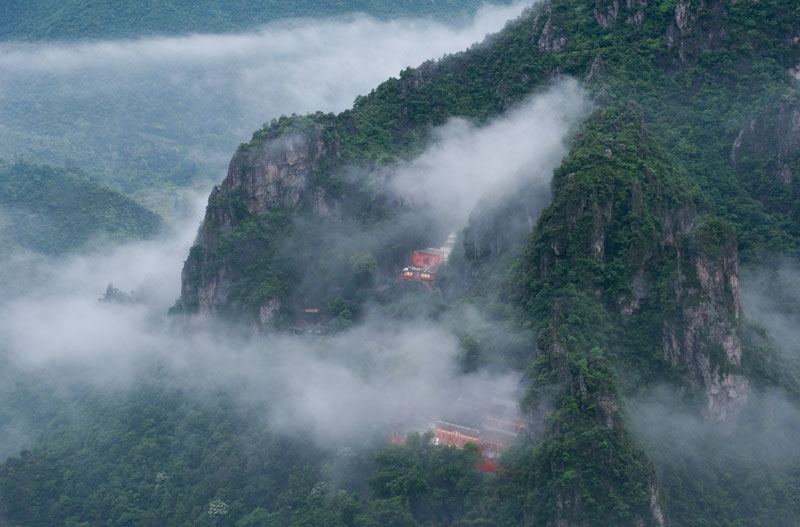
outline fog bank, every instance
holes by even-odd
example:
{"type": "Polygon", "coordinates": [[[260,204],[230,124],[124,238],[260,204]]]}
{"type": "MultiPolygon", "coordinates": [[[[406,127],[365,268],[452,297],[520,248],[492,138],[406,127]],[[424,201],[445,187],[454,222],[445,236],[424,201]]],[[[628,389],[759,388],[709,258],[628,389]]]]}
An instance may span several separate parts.
{"type": "Polygon", "coordinates": [[[398,171],[391,182],[394,190],[414,203],[423,205],[435,211],[442,222],[451,225],[453,229],[462,229],[480,201],[499,201],[519,190],[523,185],[534,186],[549,196],[549,187],[553,173],[567,153],[569,136],[590,111],[592,104],[587,92],[574,80],[565,79],[534,95],[502,116],[479,128],[462,119],[452,119],[444,126],[434,131],[431,144],[423,154],[398,171]]]}
{"type": "Polygon", "coordinates": [[[362,15],[321,20],[292,20],[268,25],[257,31],[230,35],[206,35],[88,43],[0,44],[0,113],[5,117],[0,125],[0,157],[11,158],[19,153],[36,162],[72,165],[128,191],[143,188],[142,174],[155,173],[170,181],[182,184],[200,177],[220,181],[232,151],[265,122],[280,115],[315,111],[338,112],[350,106],[357,95],[364,94],[404,68],[462,50],[501,29],[506,21],[518,15],[528,1],[509,6],[485,6],[467,24],[456,27],[424,19],[377,20],[362,15]]]}

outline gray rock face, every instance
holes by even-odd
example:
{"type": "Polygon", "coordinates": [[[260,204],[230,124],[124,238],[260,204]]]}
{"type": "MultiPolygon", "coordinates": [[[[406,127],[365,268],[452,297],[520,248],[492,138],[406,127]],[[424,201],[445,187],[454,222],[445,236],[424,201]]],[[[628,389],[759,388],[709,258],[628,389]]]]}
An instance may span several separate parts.
{"type": "Polygon", "coordinates": [[[645,10],[648,4],[646,0],[626,0],[626,5],[628,12],[626,22],[633,25],[638,28],[643,23],[645,15],[645,10]]]}
{"type": "Polygon", "coordinates": [[[608,82],[606,68],[601,56],[597,55],[595,58],[589,71],[584,78],[584,82],[588,84],[595,83],[603,83],[608,82]]]}
{"type": "Polygon", "coordinates": [[[539,51],[543,52],[562,53],[566,50],[567,39],[562,30],[554,24],[551,6],[546,6],[542,11],[535,16],[532,29],[532,38],[536,41],[539,51]],[[542,19],[546,18],[545,22],[542,25],[542,19]]]}
{"type": "Polygon", "coordinates": [[[229,193],[241,188],[245,206],[249,212],[260,215],[274,207],[293,208],[297,206],[308,186],[308,175],[318,169],[322,158],[330,152],[332,145],[326,144],[319,129],[314,128],[306,133],[297,133],[287,137],[265,143],[257,147],[236,154],[230,164],[228,175],[221,185],[220,192],[229,193]]]}
{"type": "Polygon", "coordinates": [[[691,65],[703,51],[719,49],[728,30],[723,23],[723,17],[725,10],[723,0],[680,0],[676,6],[674,18],[667,32],[667,50],[674,55],[673,61],[680,66],[691,65]]]}
{"type": "Polygon", "coordinates": [[[265,304],[260,307],[259,312],[259,321],[261,325],[266,325],[272,322],[279,311],[281,307],[281,302],[276,299],[271,299],[265,304]]]}
{"type": "MultiPolygon", "coordinates": [[[[748,379],[738,373],[742,359],[742,349],[739,335],[741,312],[739,294],[738,259],[735,246],[731,243],[719,248],[719,253],[712,256],[696,248],[690,250],[683,244],[678,244],[678,252],[687,252],[688,265],[679,268],[673,287],[675,297],[682,307],[677,319],[664,321],[662,338],[665,360],[673,366],[686,366],[692,382],[703,389],[707,397],[706,418],[723,423],[732,422],[741,408],[746,404],[748,393],[748,379]]],[[[678,262],[685,262],[685,258],[679,257],[678,262]]]]}
{"type": "Polygon", "coordinates": [[[606,29],[610,29],[614,27],[616,23],[620,8],[619,4],[619,0],[596,0],[596,6],[594,10],[594,16],[600,26],[606,29]]]}
{"type": "Polygon", "coordinates": [[[639,28],[644,20],[647,5],[647,0],[625,0],[622,5],[620,0],[595,0],[594,16],[599,25],[605,29],[612,29],[616,24],[621,15],[624,15],[626,24],[627,23],[639,28]]]}
{"type": "Polygon", "coordinates": [[[777,170],[782,169],[784,164],[800,149],[800,98],[795,97],[788,98],[775,107],[767,110],[764,114],[752,120],[740,131],[731,148],[730,159],[733,164],[737,164],[740,153],[743,149],[748,149],[759,155],[776,155],[778,160],[777,170]]]}
{"type": "Polygon", "coordinates": [[[800,167],[796,153],[800,150],[800,98],[791,96],[762,112],[743,127],[733,142],[730,150],[729,159],[739,176],[749,188],[754,198],[769,206],[785,212],[791,212],[791,206],[800,192],[800,186],[796,180],[795,175],[800,167]],[[753,172],[752,165],[755,160],[762,163],[765,179],[761,181],[758,174],[753,172]],[[771,192],[766,192],[762,189],[765,184],[771,187],[771,192]],[[742,159],[749,159],[749,164],[739,165],[742,159]]]}
{"type": "MultiPolygon", "coordinates": [[[[206,215],[195,246],[184,264],[180,305],[183,312],[199,315],[213,315],[227,304],[237,270],[229,255],[220,249],[221,237],[235,228],[242,212],[235,207],[243,205],[245,211],[255,217],[261,217],[275,209],[293,210],[302,206],[318,217],[329,217],[339,214],[340,206],[324,188],[312,185],[311,176],[319,169],[323,158],[340,155],[337,134],[328,134],[327,139],[321,126],[312,126],[284,137],[257,143],[236,153],[231,161],[227,177],[210,195],[206,215]]],[[[273,321],[281,306],[277,299],[269,299],[259,308],[258,319],[262,325],[273,321]]]]}

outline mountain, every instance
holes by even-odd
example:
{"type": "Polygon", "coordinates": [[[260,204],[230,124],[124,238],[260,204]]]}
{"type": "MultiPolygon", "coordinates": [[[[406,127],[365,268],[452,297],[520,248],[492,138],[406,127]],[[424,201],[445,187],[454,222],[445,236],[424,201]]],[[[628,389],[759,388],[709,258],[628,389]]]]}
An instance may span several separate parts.
{"type": "MultiPolygon", "coordinates": [[[[397,159],[409,159],[422,151],[428,133],[452,117],[464,117],[480,123],[506,110],[558,74],[590,79],[600,99],[607,105],[630,100],[642,110],[644,125],[655,134],[665,153],[700,195],[701,215],[721,216],[737,230],[738,248],[749,262],[765,251],[794,252],[798,244],[790,229],[779,228],[792,220],[792,186],[775,184],[776,156],[780,171],[792,171],[791,162],[785,163],[791,145],[760,145],[758,157],[734,161],[746,137],[756,138],[745,128],[758,115],[782,115],[782,127],[791,128],[793,80],[788,72],[798,57],[791,26],[763,29],[763,42],[751,43],[740,27],[773,10],[789,21],[797,14],[790,6],[712,5],[689,10],[683,2],[674,6],[678,12],[691,14],[686,21],[671,9],[642,6],[619,13],[609,4],[611,19],[581,4],[557,3],[522,19],[472,50],[407,70],[356,101],[354,108],[336,116],[320,114],[277,120],[254,134],[251,142],[240,147],[232,162],[228,177],[212,194],[201,241],[187,263],[186,272],[198,270],[194,254],[200,252],[206,269],[199,277],[209,288],[220,268],[207,254],[220,240],[215,231],[236,232],[237,222],[262,221],[263,214],[310,213],[313,218],[341,215],[346,218],[387,212],[385,206],[375,207],[384,196],[364,183],[371,177],[380,182],[381,171],[397,159]],[[368,166],[354,182],[348,167],[357,164],[368,166]],[[760,165],[744,179],[742,165],[760,165]],[[708,28],[696,20],[708,13],[708,28]],[[707,33],[720,34],[710,41],[707,33]]],[[[225,309],[227,302],[221,298],[212,305],[196,307],[202,310],[225,309]]],[[[184,286],[194,291],[199,282],[184,280],[184,286]]],[[[194,310],[185,294],[185,309],[194,310]]],[[[238,251],[224,251],[227,256],[236,256],[238,251]]]]}
{"type": "Polygon", "coordinates": [[[111,189],[65,169],[21,162],[0,164],[0,211],[3,223],[0,233],[0,245],[5,253],[21,248],[48,254],[59,254],[76,250],[94,237],[102,236],[115,241],[124,241],[154,236],[162,226],[160,218],[131,199],[111,189]]]}
{"type": "Polygon", "coordinates": [[[188,33],[226,32],[247,30],[272,21],[285,18],[330,16],[361,12],[378,17],[421,16],[447,18],[475,11],[484,2],[475,0],[427,0],[416,2],[405,0],[362,0],[346,2],[328,1],[305,1],[290,2],[271,0],[223,2],[216,0],[204,0],[198,3],[179,0],[138,2],[134,4],[122,4],[101,0],[71,0],[67,2],[38,1],[25,3],[11,0],[4,0],[0,5],[3,20],[0,24],[0,40],[67,40],[131,38],[152,35],[166,35],[188,33]]]}
{"type": "MultiPolygon", "coordinates": [[[[459,279],[503,285],[500,300],[492,290],[471,298],[476,303],[497,302],[513,315],[498,322],[535,329],[537,350],[528,355],[533,380],[524,402],[532,422],[545,422],[545,430],[512,462],[510,479],[523,487],[516,519],[539,525],[693,525],[747,521],[783,524],[792,516],[792,506],[782,500],[768,513],[724,505],[731,495],[796,493],[798,481],[781,470],[781,481],[755,492],[745,481],[718,489],[706,478],[722,470],[728,454],[703,459],[708,469],[694,488],[696,475],[686,466],[678,473],[631,433],[632,397],[656,397],[657,385],[671,386],[699,417],[722,428],[735,426],[764,387],[777,386],[797,398],[796,382],[774,368],[777,353],[748,340],[751,333],[740,303],[739,265],[757,265],[772,255],[797,255],[796,70],[800,57],[800,10],[793,2],[673,1],[564,1],[545,2],[471,50],[401,72],[342,113],[273,121],[236,152],[226,180],[212,192],[200,236],[184,267],[180,311],[250,319],[261,325],[292,325],[305,305],[331,305],[331,318],[339,316],[337,297],[349,302],[347,313],[359,312],[364,302],[387,302],[356,278],[347,264],[348,251],[334,252],[328,241],[344,233],[356,233],[358,250],[375,254],[378,280],[388,281],[404,263],[402,255],[443,238],[426,210],[395,199],[388,183],[394,166],[420,155],[432,130],[455,116],[481,123],[510,110],[528,94],[564,75],[584,80],[599,107],[575,135],[568,155],[553,177],[552,200],[509,268],[509,243],[496,243],[498,229],[481,231],[485,218],[474,214],[467,241],[488,247],[478,259],[462,237],[463,262],[477,272],[459,279]],[[404,226],[389,243],[375,234],[383,223],[404,226]],[[706,500],[713,502],[714,513],[696,508],[706,500]],[[703,499],[692,502],[690,492],[702,492],[703,499]]],[[[766,470],[749,458],[732,464],[741,472],[766,470]]],[[[488,222],[502,226],[510,221],[509,208],[488,222]]],[[[755,423],[742,420],[740,432],[755,423]]],[[[723,431],[713,441],[726,441],[723,431]]]]}
{"type": "MultiPolygon", "coordinates": [[[[311,442],[305,430],[290,440],[261,426],[265,413],[242,378],[233,376],[247,403],[238,410],[211,383],[211,395],[198,404],[160,370],[137,390],[108,397],[101,391],[80,392],[81,412],[17,396],[48,417],[40,446],[0,466],[0,525],[148,524],[157,525],[400,525],[663,526],[794,525],[800,509],[796,443],[800,389],[798,355],[785,352],[742,298],[745,271],[765,270],[787,313],[797,313],[775,261],[797,256],[798,95],[796,74],[800,64],[800,7],[790,0],[550,0],[529,10],[499,33],[468,50],[400,72],[340,114],[319,113],[274,119],[235,152],[225,180],[212,191],[198,237],[183,267],[181,296],[173,311],[213,326],[220,317],[245,326],[247,333],[304,332],[290,347],[299,357],[302,339],[318,339],[323,356],[343,354],[333,339],[305,333],[309,315],[336,335],[353,335],[356,342],[386,339],[392,334],[379,326],[371,336],[346,331],[370,323],[370,314],[415,327],[437,321],[458,336],[461,368],[525,372],[521,404],[527,432],[501,456],[497,475],[485,477],[474,469],[478,452],[432,445],[430,436],[411,433],[401,445],[364,444],[341,449],[325,427],[322,445],[311,442]],[[546,204],[539,201],[541,182],[532,168],[500,197],[474,203],[435,292],[404,287],[394,281],[413,250],[444,243],[453,227],[439,215],[448,199],[424,202],[425,192],[407,195],[397,190],[412,181],[434,194],[434,183],[472,183],[453,154],[442,178],[407,179],[451,137],[507,125],[525,102],[551,90],[571,92],[566,78],[578,79],[593,99],[593,110],[570,130],[565,155],[556,162],[546,204]],[[75,414],[85,418],[83,425],[65,426],[75,414]]],[[[510,159],[504,141],[533,147],[543,130],[509,126],[480,169],[494,182],[510,159]]],[[[275,371],[319,387],[341,372],[340,363],[317,380],[306,363],[296,369],[275,371]]],[[[236,349],[215,364],[213,380],[245,357],[236,349]]],[[[445,345],[423,337],[411,343],[432,357],[445,345]]],[[[273,340],[257,343],[258,356],[270,357],[273,340]]],[[[400,355],[391,361],[395,371],[413,368],[400,355]]],[[[362,359],[356,371],[368,377],[370,359],[362,359]]],[[[286,394],[275,388],[265,406],[286,394]]],[[[36,383],[21,380],[20,394],[36,383]]],[[[568,95],[562,105],[581,103],[568,95]]]]}

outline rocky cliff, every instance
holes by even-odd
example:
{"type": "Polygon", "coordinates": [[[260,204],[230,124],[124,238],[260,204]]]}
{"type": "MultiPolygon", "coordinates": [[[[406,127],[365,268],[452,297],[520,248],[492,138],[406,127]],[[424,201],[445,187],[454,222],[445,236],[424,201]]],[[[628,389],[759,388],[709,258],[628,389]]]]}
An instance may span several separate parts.
{"type": "Polygon", "coordinates": [[[800,98],[795,93],[769,105],[755,114],[739,132],[730,148],[730,162],[751,196],[773,211],[789,215],[794,218],[800,218],[800,187],[797,176],[800,172],[800,98]]]}
{"type": "Polygon", "coordinates": [[[257,294],[248,300],[257,301],[258,320],[263,324],[271,322],[280,310],[286,293],[279,281],[289,279],[290,272],[276,256],[280,250],[276,243],[291,225],[286,214],[308,214],[317,219],[329,218],[340,213],[340,203],[318,176],[323,164],[340,155],[337,133],[329,130],[330,123],[319,117],[315,120],[297,119],[277,123],[270,132],[241,147],[233,157],[225,180],[212,191],[197,241],[184,265],[180,306],[184,312],[205,315],[225,312],[236,301],[242,302],[242,294],[257,294]],[[281,125],[290,129],[285,133],[280,132],[281,125]],[[243,280],[250,291],[242,291],[243,280]]]}
{"type": "MultiPolygon", "coordinates": [[[[667,49],[672,54],[674,63],[683,66],[694,64],[700,55],[705,51],[719,50],[728,33],[728,28],[723,19],[725,15],[726,4],[725,0],[679,0],[675,8],[673,20],[667,32],[667,49]]],[[[737,0],[731,0],[729,4],[734,4],[737,0]]]]}
{"type": "MultiPolygon", "coordinates": [[[[553,183],[553,202],[540,217],[518,274],[508,292],[514,296],[523,285],[522,297],[530,313],[547,320],[538,333],[537,346],[541,354],[534,368],[539,381],[530,388],[525,405],[534,416],[547,407],[548,430],[540,453],[541,478],[550,479],[575,472],[577,479],[548,496],[555,502],[556,525],[582,526],[592,503],[619,499],[629,504],[633,525],[664,526],[668,522],[654,469],[646,456],[630,439],[622,413],[621,379],[616,378],[614,363],[625,362],[641,369],[639,350],[621,340],[616,328],[628,327],[643,311],[651,312],[660,301],[657,283],[664,262],[677,259],[673,241],[694,225],[694,205],[686,183],[675,177],[646,128],[640,111],[633,105],[625,104],[598,111],[577,137],[568,157],[557,171],[553,183]],[[609,477],[597,464],[630,467],[627,476],[609,477]],[[579,442],[564,442],[567,429],[582,430],[579,442]],[[610,445],[606,452],[595,452],[597,439],[610,445]],[[574,274],[583,280],[566,278],[574,274]]],[[[605,511],[605,518],[610,521],[614,513],[605,511]]]]}
{"type": "Polygon", "coordinates": [[[593,13],[598,24],[605,29],[613,29],[619,19],[638,28],[643,23],[648,2],[647,0],[605,0],[596,0],[593,13]]]}
{"type": "Polygon", "coordinates": [[[331,116],[316,114],[308,117],[284,118],[255,133],[252,142],[241,146],[230,162],[227,178],[211,192],[202,227],[182,271],[182,292],[177,309],[185,313],[249,319],[261,326],[298,322],[300,312],[306,307],[323,308],[344,298],[350,301],[365,294],[375,276],[392,277],[405,265],[412,250],[441,240],[447,235],[431,223],[425,211],[414,210],[385,186],[388,168],[379,163],[349,164],[342,162],[340,123],[331,116]],[[355,255],[367,255],[377,263],[368,277],[354,267],[355,255]]]}
{"type": "Polygon", "coordinates": [[[747,403],[749,382],[741,373],[742,355],[738,260],[734,235],[729,225],[716,221],[709,221],[701,226],[697,232],[681,238],[676,248],[678,265],[672,281],[672,294],[679,311],[675,317],[667,317],[664,322],[663,333],[664,359],[673,366],[686,366],[692,381],[703,389],[706,401],[705,414],[708,418],[730,424],[747,403]]]}
{"type": "MultiPolygon", "coordinates": [[[[593,449],[592,443],[564,444],[564,428],[581,429],[584,435],[596,435],[615,445],[605,462],[611,465],[630,464],[639,467],[636,479],[649,482],[641,495],[627,494],[625,502],[642,504],[634,514],[638,525],[666,525],[668,518],[659,494],[659,485],[645,453],[638,450],[628,435],[623,414],[625,392],[638,390],[654,376],[683,377],[702,401],[705,419],[732,426],[748,401],[749,381],[742,371],[741,317],[737,247],[731,226],[719,220],[698,215],[696,191],[669,160],[643,122],[642,111],[632,104],[614,104],[595,115],[579,134],[564,164],[557,170],[553,184],[553,203],[545,210],[537,225],[518,274],[508,292],[519,297],[535,317],[544,320],[536,343],[541,354],[534,368],[540,383],[532,387],[525,402],[535,419],[545,414],[549,427],[539,462],[548,467],[540,476],[548,479],[578,469],[562,459],[580,460],[584,477],[593,463],[581,455],[581,449],[593,449]]],[[[623,493],[619,482],[600,475],[594,484],[583,481],[549,496],[557,503],[556,514],[562,525],[579,525],[586,512],[587,487],[593,499],[606,501],[623,493]]]]}

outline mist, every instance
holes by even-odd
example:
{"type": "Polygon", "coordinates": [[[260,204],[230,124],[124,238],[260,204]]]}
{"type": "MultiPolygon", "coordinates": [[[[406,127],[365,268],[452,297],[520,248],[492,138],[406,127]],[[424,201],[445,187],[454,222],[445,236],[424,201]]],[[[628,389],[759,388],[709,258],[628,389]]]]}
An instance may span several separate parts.
{"type": "Polygon", "coordinates": [[[252,424],[277,433],[302,436],[321,446],[349,444],[402,425],[428,423],[453,410],[460,393],[488,393],[514,400],[517,387],[514,377],[482,371],[464,376],[459,361],[459,339],[445,326],[415,318],[402,323],[374,314],[350,330],[327,337],[263,334],[209,319],[186,319],[165,315],[180,293],[180,271],[202,215],[204,197],[198,197],[191,220],[157,239],[116,245],[98,239],[79,254],[57,258],[28,253],[14,255],[0,262],[0,289],[7,293],[0,301],[0,385],[5,403],[0,404],[0,455],[3,459],[35,444],[47,418],[21,413],[17,401],[33,393],[54,399],[63,410],[78,417],[82,412],[76,390],[122,395],[154,376],[203,400],[225,392],[244,409],[258,408],[263,420],[252,424]],[[129,302],[99,302],[109,283],[131,296],[129,302]]]}
{"type": "Polygon", "coordinates": [[[486,6],[459,27],[424,19],[377,20],[362,15],[328,19],[280,21],[244,34],[208,35],[81,43],[29,44],[3,44],[0,49],[0,112],[4,117],[0,127],[0,157],[26,156],[39,162],[72,166],[130,193],[163,181],[184,185],[197,180],[221,181],[231,152],[265,122],[284,114],[316,111],[337,112],[349,107],[357,95],[364,94],[402,69],[467,48],[518,15],[529,1],[509,6],[486,6]],[[149,182],[145,174],[159,174],[149,182]]]}
{"type": "MultiPolygon", "coordinates": [[[[375,316],[351,330],[323,338],[241,332],[212,320],[171,319],[164,316],[169,303],[178,297],[181,258],[189,248],[165,239],[116,247],[103,254],[79,255],[60,262],[44,259],[26,259],[40,285],[34,291],[3,302],[0,309],[0,353],[5,363],[3,388],[10,391],[14,378],[25,377],[40,386],[36,389],[61,394],[65,406],[71,405],[71,387],[80,386],[115,393],[133,388],[156,371],[172,385],[185,388],[198,397],[211,397],[220,390],[231,395],[243,408],[255,406],[264,410],[262,427],[286,434],[308,434],[321,445],[342,444],[391,426],[411,422],[431,422],[453,403],[453,394],[483,390],[511,397],[516,385],[511,377],[481,373],[463,377],[458,364],[458,340],[448,329],[420,320],[398,323],[375,316]],[[109,280],[124,291],[134,291],[135,303],[98,302],[109,280]]],[[[0,455],[16,455],[30,437],[22,432],[37,429],[37,423],[25,421],[25,416],[15,415],[4,418],[0,455]]],[[[5,262],[2,267],[20,265],[18,259],[5,262]]]]}
{"type": "Polygon", "coordinates": [[[592,105],[590,98],[577,81],[564,79],[528,99],[504,115],[479,128],[463,119],[453,119],[433,133],[432,143],[423,154],[397,172],[391,181],[394,190],[412,202],[434,210],[442,222],[455,230],[463,228],[479,203],[499,202],[521,189],[523,185],[549,197],[549,187],[553,173],[567,153],[569,137],[576,127],[590,112],[592,105]]]}
{"type": "Polygon", "coordinates": [[[797,501],[791,498],[800,483],[800,452],[797,448],[797,438],[800,433],[800,410],[795,400],[779,389],[752,389],[748,396],[748,404],[734,426],[722,426],[718,423],[703,420],[695,406],[687,403],[685,395],[674,387],[662,386],[651,390],[647,396],[638,395],[626,404],[626,422],[637,444],[643,448],[655,467],[672,523],[681,525],[693,523],[700,514],[719,518],[720,524],[733,523],[770,525],[775,527],[794,525],[797,513],[797,501]]]}
{"type": "Polygon", "coordinates": [[[698,511],[747,523],[748,518],[771,518],[774,525],[792,525],[796,519],[796,501],[780,494],[794,492],[800,482],[800,452],[797,441],[800,431],[800,407],[797,390],[800,331],[797,324],[800,305],[800,267],[796,262],[783,258],[774,258],[770,262],[744,267],[741,272],[740,284],[744,337],[743,361],[752,377],[747,404],[734,422],[720,423],[703,419],[697,403],[685,390],[672,386],[657,386],[626,401],[626,420],[633,435],[655,465],[669,509],[670,495],[678,496],[685,509],[669,511],[674,523],[689,522],[698,511]],[[780,379],[758,378],[771,368],[780,379]],[[694,501],[685,497],[698,496],[694,501]],[[759,364],[763,359],[768,367],[759,364]],[[763,352],[771,355],[759,357],[763,352]]]}
{"type": "MultiPolygon", "coordinates": [[[[5,379],[21,378],[71,405],[72,387],[82,386],[108,393],[125,393],[155,373],[200,398],[226,392],[244,408],[258,408],[264,420],[253,425],[284,434],[301,434],[319,444],[348,444],[374,432],[385,434],[392,426],[427,423],[451,412],[464,412],[459,394],[479,393],[513,400],[519,397],[515,376],[481,370],[465,375],[460,361],[460,341],[446,322],[438,324],[421,317],[397,321],[373,311],[354,327],[327,338],[258,332],[252,327],[233,327],[214,319],[171,317],[165,315],[180,294],[180,272],[203,215],[206,195],[197,194],[188,218],[153,240],[116,245],[98,238],[78,254],[57,258],[18,253],[0,262],[0,287],[9,292],[0,299],[0,352],[5,379]],[[109,283],[128,294],[125,301],[99,301],[109,283]]],[[[430,196],[411,194],[406,199],[430,205],[446,228],[463,228],[471,211],[483,200],[500,199],[524,184],[548,189],[553,170],[566,152],[566,142],[572,130],[590,110],[590,100],[576,82],[561,81],[481,128],[457,119],[434,131],[429,148],[417,159],[399,168],[392,177],[395,191],[418,176],[437,189],[430,196]]],[[[0,456],[12,455],[36,440],[37,421],[18,415],[0,416],[6,439],[0,446],[0,456]]],[[[491,326],[476,309],[465,311],[470,327],[491,326]]],[[[385,241],[392,233],[369,233],[385,241]]],[[[354,243],[350,236],[340,243],[354,243]]],[[[10,381],[4,389],[14,391],[10,381]]]]}
{"type": "Polygon", "coordinates": [[[800,360],[800,263],[789,259],[777,257],[767,265],[743,268],[741,275],[741,300],[744,313],[748,320],[764,330],[771,343],[783,357],[800,360]]]}

